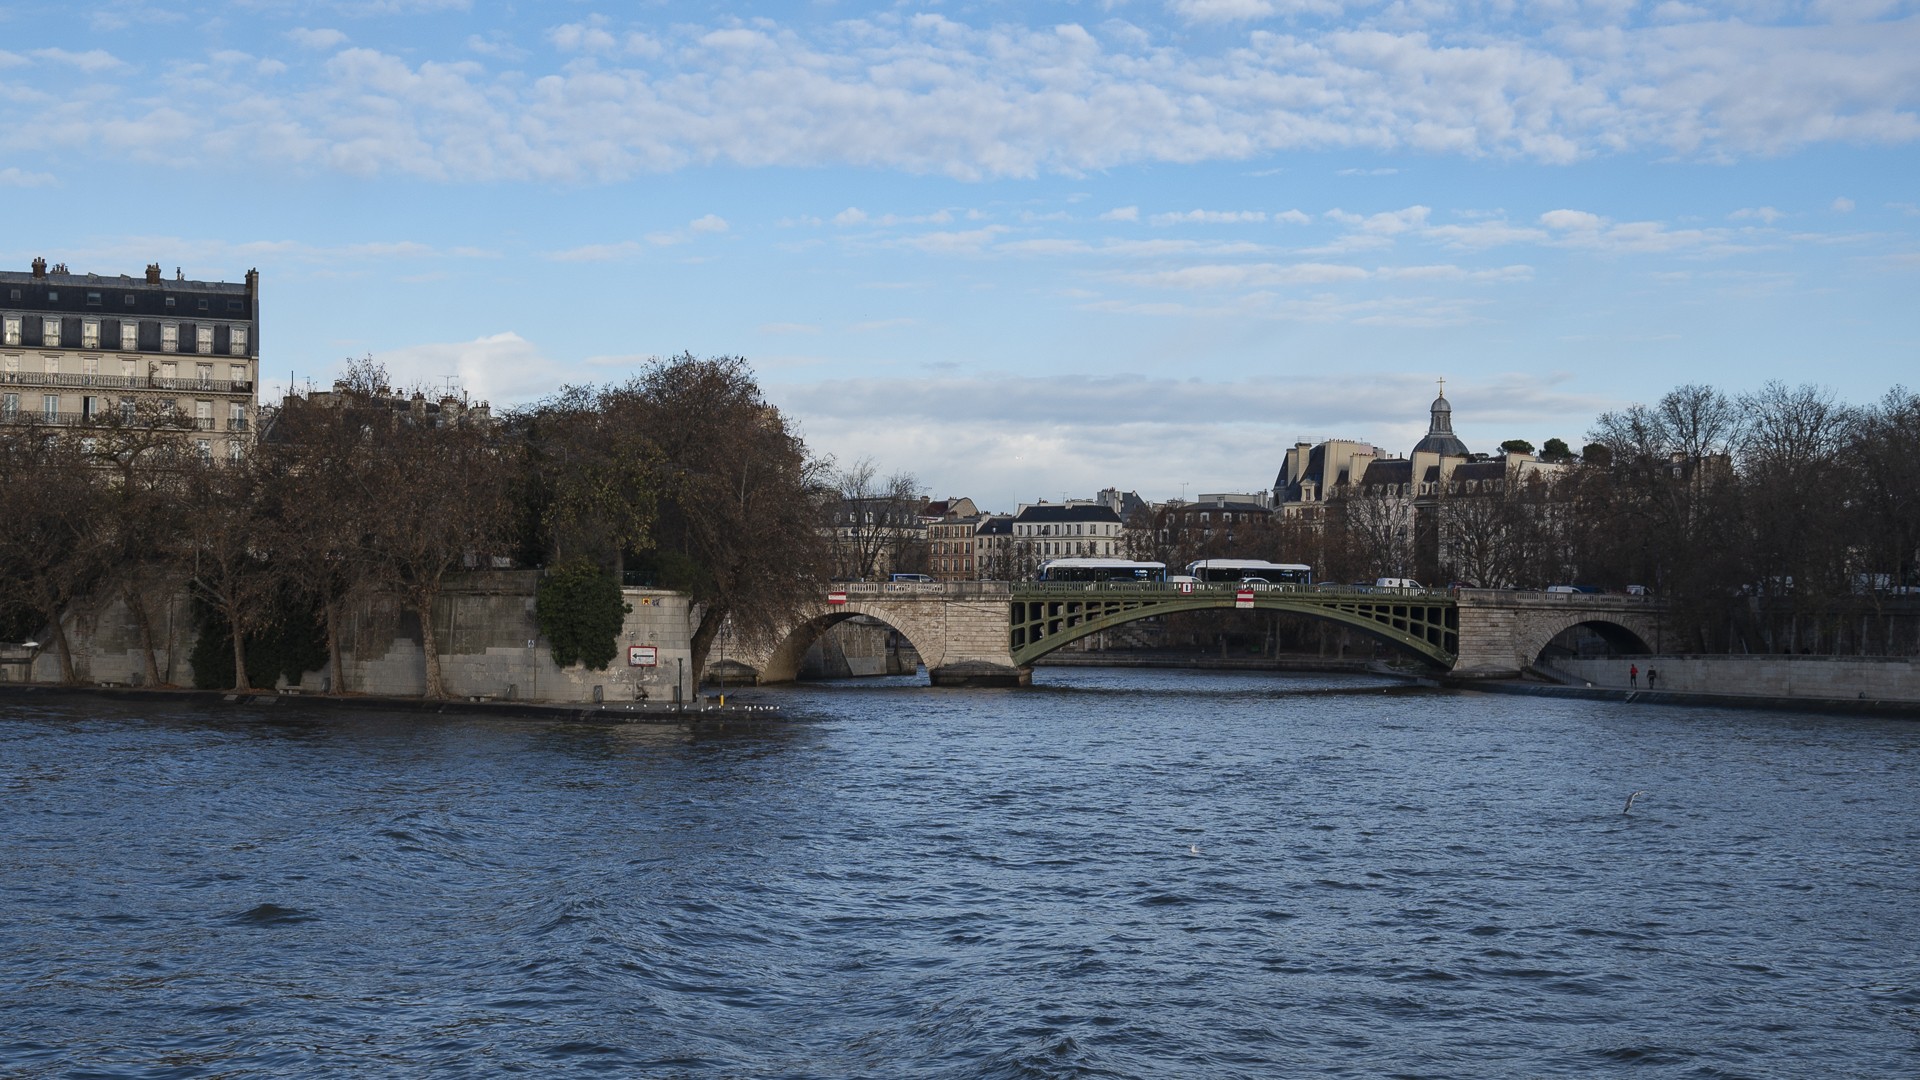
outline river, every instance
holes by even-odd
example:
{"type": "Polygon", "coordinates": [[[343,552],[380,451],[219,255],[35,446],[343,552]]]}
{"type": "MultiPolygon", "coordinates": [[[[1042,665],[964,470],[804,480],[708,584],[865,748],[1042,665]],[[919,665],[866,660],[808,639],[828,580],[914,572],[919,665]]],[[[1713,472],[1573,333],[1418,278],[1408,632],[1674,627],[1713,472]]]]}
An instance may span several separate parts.
{"type": "Polygon", "coordinates": [[[1624,1071],[1653,1077],[1920,1074],[1920,723],[1405,690],[1362,676],[1043,668],[1032,689],[936,691],[898,679],[749,691],[784,710],[777,722],[709,731],[376,712],[0,700],[0,1076],[155,1077],[508,1074],[698,1077],[1526,1077],[1624,1071]]]}

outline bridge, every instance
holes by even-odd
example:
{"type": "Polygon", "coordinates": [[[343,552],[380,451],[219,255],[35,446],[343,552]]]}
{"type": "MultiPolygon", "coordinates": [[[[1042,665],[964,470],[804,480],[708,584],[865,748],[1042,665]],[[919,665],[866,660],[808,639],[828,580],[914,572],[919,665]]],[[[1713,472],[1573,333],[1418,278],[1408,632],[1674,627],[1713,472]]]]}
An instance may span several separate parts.
{"type": "Polygon", "coordinates": [[[1365,589],[1346,586],[1244,586],[1232,583],[1140,583],[970,582],[941,584],[893,582],[836,585],[771,643],[756,649],[730,645],[726,654],[762,683],[793,681],[808,647],[837,622],[863,614],[892,626],[915,647],[936,686],[1008,686],[1028,684],[1035,660],[1092,634],[1141,619],[1179,612],[1218,609],[1286,612],[1350,628],[1400,651],[1430,670],[1468,677],[1513,677],[1535,663],[1556,637],[1575,626],[1587,627],[1623,655],[1656,651],[1661,642],[1664,606],[1645,597],[1592,594],[1546,594],[1504,590],[1365,589]]]}

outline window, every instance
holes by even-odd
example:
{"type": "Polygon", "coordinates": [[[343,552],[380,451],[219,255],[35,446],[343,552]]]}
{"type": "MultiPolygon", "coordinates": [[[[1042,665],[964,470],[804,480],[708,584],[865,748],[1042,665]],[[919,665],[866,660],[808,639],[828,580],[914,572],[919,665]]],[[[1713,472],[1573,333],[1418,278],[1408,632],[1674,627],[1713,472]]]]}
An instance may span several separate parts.
{"type": "Polygon", "coordinates": [[[174,308],[176,304],[176,299],[171,296],[165,298],[164,306],[170,310],[174,308]]]}
{"type": "Polygon", "coordinates": [[[196,376],[201,388],[207,388],[211,386],[213,379],[213,365],[209,363],[201,363],[196,365],[196,376]]]}
{"type": "Polygon", "coordinates": [[[209,300],[205,298],[200,298],[197,305],[199,311],[209,311],[209,300]]]}
{"type": "Polygon", "coordinates": [[[229,367],[229,377],[232,382],[240,383],[248,381],[248,367],[244,364],[231,364],[229,367]]]}
{"type": "Polygon", "coordinates": [[[136,406],[133,398],[121,398],[119,404],[122,420],[127,423],[131,423],[135,420],[136,406]]]}
{"type": "Polygon", "coordinates": [[[100,306],[102,302],[102,294],[97,291],[88,291],[86,303],[90,306],[100,306]]]}
{"type": "Polygon", "coordinates": [[[0,417],[11,419],[18,415],[20,404],[19,395],[15,393],[7,393],[0,397],[0,417]]]}
{"type": "Polygon", "coordinates": [[[10,299],[14,301],[18,301],[22,299],[22,293],[20,289],[16,288],[10,290],[10,299]]]}
{"type": "Polygon", "coordinates": [[[236,464],[240,462],[242,457],[242,444],[236,440],[230,440],[227,445],[228,449],[228,459],[230,463],[236,464]]]}
{"type": "Polygon", "coordinates": [[[124,294],[123,299],[124,306],[131,307],[135,306],[136,302],[135,294],[124,294]]]}
{"type": "Polygon", "coordinates": [[[16,355],[7,355],[4,360],[4,369],[6,373],[11,374],[17,373],[19,369],[19,357],[16,355]]]}
{"type": "Polygon", "coordinates": [[[98,370],[99,362],[98,358],[89,356],[82,359],[83,369],[83,373],[89,377],[94,377],[99,374],[98,370]]]}
{"type": "Polygon", "coordinates": [[[61,338],[61,320],[56,317],[43,318],[43,347],[59,347],[61,338]]]}
{"type": "Polygon", "coordinates": [[[229,299],[227,303],[227,310],[231,312],[237,312],[242,310],[242,302],[237,299],[229,299]]]}
{"type": "Polygon", "coordinates": [[[119,325],[119,348],[123,351],[135,351],[138,347],[138,324],[131,321],[122,321],[119,325]]]}
{"type": "Polygon", "coordinates": [[[213,353],[213,328],[209,326],[198,326],[196,330],[196,351],[204,355],[213,353]]]}
{"type": "Polygon", "coordinates": [[[229,416],[229,430],[236,431],[243,431],[247,428],[246,405],[233,401],[230,405],[229,416]]]}
{"type": "Polygon", "coordinates": [[[48,423],[57,422],[59,415],[59,395],[43,395],[43,417],[48,423]]]}
{"type": "Polygon", "coordinates": [[[161,363],[161,377],[166,380],[174,380],[177,376],[177,363],[170,361],[161,363]]]}
{"type": "Polygon", "coordinates": [[[134,377],[137,373],[137,361],[123,358],[121,362],[121,373],[123,377],[134,377]]]}
{"type": "Polygon", "coordinates": [[[9,315],[4,318],[4,324],[3,337],[5,345],[16,346],[21,345],[22,327],[21,317],[9,315]]]}
{"type": "Polygon", "coordinates": [[[60,364],[59,356],[48,356],[44,358],[44,369],[46,374],[51,375],[59,374],[60,364]]]}
{"type": "Polygon", "coordinates": [[[57,291],[50,290],[47,295],[49,302],[58,301],[59,295],[57,291]]]}
{"type": "Polygon", "coordinates": [[[83,321],[81,347],[85,349],[98,349],[100,345],[100,323],[98,319],[83,321]]]}
{"type": "Polygon", "coordinates": [[[83,419],[90,420],[94,419],[98,416],[100,411],[101,399],[91,396],[86,396],[81,399],[82,409],[81,415],[83,419]]]}
{"type": "Polygon", "coordinates": [[[195,401],[195,426],[202,430],[213,430],[213,402],[206,400],[195,401]]]}
{"type": "Polygon", "coordinates": [[[232,355],[243,356],[247,354],[247,342],[248,332],[246,327],[230,327],[230,351],[232,355]]]}
{"type": "Polygon", "coordinates": [[[166,323],[161,325],[161,351],[166,352],[178,352],[179,327],[177,324],[166,323]]]}
{"type": "Polygon", "coordinates": [[[196,449],[202,462],[210,462],[212,458],[211,444],[209,440],[204,439],[196,440],[196,449]]]}

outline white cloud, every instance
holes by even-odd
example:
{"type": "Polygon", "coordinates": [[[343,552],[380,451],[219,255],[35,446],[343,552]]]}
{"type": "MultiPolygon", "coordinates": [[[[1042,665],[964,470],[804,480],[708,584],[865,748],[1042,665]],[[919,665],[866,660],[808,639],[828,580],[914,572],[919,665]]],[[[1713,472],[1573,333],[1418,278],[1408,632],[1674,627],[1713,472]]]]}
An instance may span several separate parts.
{"type": "Polygon", "coordinates": [[[1730,220],[1760,220],[1766,224],[1771,225],[1785,216],[1782,212],[1770,205],[1756,208],[1742,208],[1734,211],[1728,215],[1730,220]]]}
{"type": "Polygon", "coordinates": [[[23,170],[17,167],[10,166],[0,170],[0,187],[36,187],[53,185],[57,181],[53,174],[23,170]]]}
{"type": "Polygon", "coordinates": [[[549,260],[564,262],[586,262],[609,261],[630,258],[645,251],[646,246],[636,241],[629,240],[617,242],[586,245],[550,253],[546,256],[549,260]]]}
{"type": "Polygon", "coordinates": [[[1589,231],[1600,229],[1605,223],[1603,218],[1589,212],[1561,209],[1546,212],[1540,215],[1540,222],[1552,229],[1589,231]]]}
{"type": "MultiPolygon", "coordinates": [[[[1210,33],[1171,42],[999,23],[974,27],[949,19],[874,17],[782,25],[770,21],[663,29],[664,40],[638,39],[591,19],[551,28],[547,39],[566,56],[527,58],[531,68],[510,71],[431,53],[345,49],[310,85],[282,88],[262,75],[226,78],[182,64],[167,72],[161,93],[112,81],[131,70],[109,52],[40,49],[32,59],[102,80],[100,86],[46,88],[72,107],[42,118],[66,149],[106,160],[195,167],[173,149],[188,142],[283,166],[452,181],[602,182],[695,166],[796,167],[839,165],[968,179],[1083,173],[1135,164],[1258,161],[1308,150],[1394,151],[1563,163],[1601,154],[1651,153],[1705,161],[1782,154],[1818,145],[1907,145],[1920,141],[1920,96],[1910,58],[1920,54],[1920,18],[1824,23],[1738,14],[1676,24],[1620,22],[1606,5],[1569,6],[1567,20],[1465,12],[1427,28],[1416,6],[1395,5],[1375,22],[1307,19],[1287,32],[1235,31],[1231,45],[1217,48],[1210,33]]],[[[1324,14],[1338,5],[1325,2],[1187,4],[1191,17],[1324,14]]],[[[447,0],[331,7],[331,11],[434,10],[447,0]]],[[[508,61],[510,45],[470,38],[467,47],[508,61]]]]}
{"type": "Polygon", "coordinates": [[[550,392],[563,381],[554,364],[532,343],[511,330],[462,342],[418,344],[373,352],[375,360],[384,364],[398,386],[443,386],[448,375],[456,376],[460,387],[475,399],[488,400],[498,405],[529,400],[550,392]]]}
{"type": "Polygon", "coordinates": [[[617,50],[619,43],[612,33],[600,26],[586,23],[570,23],[553,27],[547,31],[547,38],[557,50],[564,52],[609,53],[617,50]]]}
{"type": "Polygon", "coordinates": [[[326,28],[302,28],[289,29],[284,35],[288,40],[301,47],[310,49],[323,50],[334,48],[345,43],[349,40],[346,34],[336,29],[326,28]]]}
{"type": "Polygon", "coordinates": [[[862,224],[867,221],[867,214],[857,207],[850,206],[834,215],[832,220],[835,225],[846,227],[862,224]]]}
{"type": "Polygon", "coordinates": [[[1307,263],[1286,265],[1264,263],[1199,265],[1170,270],[1119,275],[1119,280],[1146,287],[1192,289],[1258,287],[1332,283],[1362,280],[1369,276],[1368,271],[1360,267],[1331,264],[1307,263]]]}
{"type": "Polygon", "coordinates": [[[1839,213],[1850,213],[1855,207],[1855,202],[1850,198],[1842,196],[1834,199],[1831,205],[1832,210],[1839,213]]]}
{"type": "Polygon", "coordinates": [[[1114,221],[1137,222],[1139,218],[1139,207],[1129,206],[1115,208],[1099,215],[1099,220],[1106,221],[1114,221]]]}
{"type": "Polygon", "coordinates": [[[723,233],[729,231],[729,225],[727,221],[717,215],[709,213],[689,223],[688,228],[692,233],[723,233]]]}
{"type": "Polygon", "coordinates": [[[98,49],[75,52],[60,48],[43,48],[34,50],[29,54],[34,58],[52,63],[70,66],[88,74],[99,74],[129,67],[126,63],[106,51],[98,49]]]}
{"type": "Polygon", "coordinates": [[[1268,214],[1260,211],[1215,211],[1195,209],[1190,211],[1155,214],[1150,219],[1150,224],[1157,226],[1166,226],[1178,224],[1233,224],[1265,222],[1268,214]]]}
{"type": "Polygon", "coordinates": [[[1271,0],[1169,0],[1167,7],[1173,13],[1190,22],[1237,22],[1263,19],[1273,16],[1277,10],[1277,5],[1271,0]]]}

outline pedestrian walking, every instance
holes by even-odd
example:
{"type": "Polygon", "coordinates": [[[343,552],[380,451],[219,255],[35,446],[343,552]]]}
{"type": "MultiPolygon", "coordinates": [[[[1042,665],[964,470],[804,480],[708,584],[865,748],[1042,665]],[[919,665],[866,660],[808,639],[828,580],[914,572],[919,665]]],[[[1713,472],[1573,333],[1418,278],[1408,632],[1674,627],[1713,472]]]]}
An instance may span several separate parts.
{"type": "Polygon", "coordinates": [[[1637,688],[1637,680],[1639,672],[1636,664],[1632,664],[1629,670],[1629,680],[1630,688],[1637,688]]]}
{"type": "Polygon", "coordinates": [[[1647,672],[1648,687],[1650,692],[1655,689],[1657,677],[1657,670],[1649,668],[1647,672]]]}

